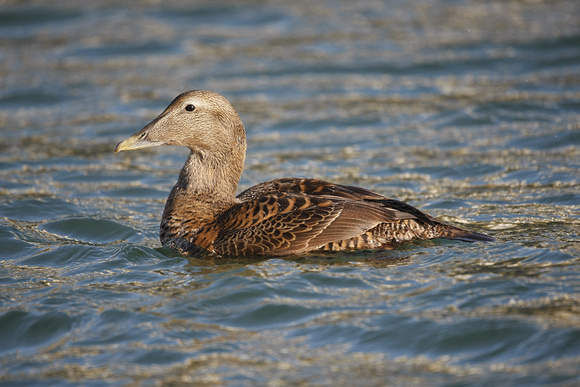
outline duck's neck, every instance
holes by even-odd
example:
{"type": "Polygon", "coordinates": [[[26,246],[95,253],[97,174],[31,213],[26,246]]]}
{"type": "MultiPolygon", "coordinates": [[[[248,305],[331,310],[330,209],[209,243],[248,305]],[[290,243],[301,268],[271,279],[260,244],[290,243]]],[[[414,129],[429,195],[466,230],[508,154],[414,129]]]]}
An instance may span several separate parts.
{"type": "Polygon", "coordinates": [[[219,154],[206,152],[202,150],[192,150],[179,175],[179,179],[168,197],[162,219],[160,233],[161,240],[163,244],[174,238],[184,238],[190,241],[195,235],[199,228],[214,221],[220,214],[237,202],[235,197],[235,193],[242,173],[245,153],[245,148],[243,153],[232,151],[219,154]]]}
{"type": "Polygon", "coordinates": [[[240,160],[232,154],[218,154],[201,151],[192,151],[185,163],[180,172],[179,177],[174,189],[184,190],[188,194],[189,198],[194,200],[215,202],[220,200],[233,201],[235,197],[235,193],[243,170],[243,158],[240,160]]]}

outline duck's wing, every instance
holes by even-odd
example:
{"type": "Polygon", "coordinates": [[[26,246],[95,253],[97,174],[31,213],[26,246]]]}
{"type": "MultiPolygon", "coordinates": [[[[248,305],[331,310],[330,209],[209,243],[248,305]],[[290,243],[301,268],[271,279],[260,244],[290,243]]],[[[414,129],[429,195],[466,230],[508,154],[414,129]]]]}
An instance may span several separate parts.
{"type": "Polygon", "coordinates": [[[435,234],[439,238],[454,239],[469,242],[476,242],[480,241],[491,242],[496,239],[484,234],[462,229],[445,223],[404,202],[388,197],[360,187],[337,184],[318,179],[304,178],[279,178],[256,186],[247,190],[248,193],[264,190],[279,190],[279,192],[289,192],[302,193],[314,196],[321,195],[326,195],[367,202],[371,202],[380,205],[383,210],[397,212],[398,218],[388,226],[393,229],[409,227],[419,230],[416,234],[417,238],[431,239],[435,234]],[[413,227],[408,226],[412,223],[413,227]]]}
{"type": "Polygon", "coordinates": [[[298,254],[324,246],[328,243],[357,237],[381,223],[416,218],[413,214],[384,206],[379,203],[351,200],[333,196],[312,196],[300,193],[284,193],[263,196],[233,206],[211,224],[200,229],[194,244],[221,255],[279,255],[298,254]]]}
{"type": "Polygon", "coordinates": [[[388,211],[407,214],[405,216],[390,220],[407,219],[412,218],[429,225],[439,222],[438,220],[424,213],[418,209],[406,203],[399,201],[360,187],[337,184],[318,179],[308,178],[278,178],[254,186],[240,193],[237,198],[242,201],[251,201],[265,195],[279,195],[284,193],[297,194],[303,194],[313,197],[329,196],[339,198],[357,201],[364,201],[379,204],[384,211],[388,211]]]}

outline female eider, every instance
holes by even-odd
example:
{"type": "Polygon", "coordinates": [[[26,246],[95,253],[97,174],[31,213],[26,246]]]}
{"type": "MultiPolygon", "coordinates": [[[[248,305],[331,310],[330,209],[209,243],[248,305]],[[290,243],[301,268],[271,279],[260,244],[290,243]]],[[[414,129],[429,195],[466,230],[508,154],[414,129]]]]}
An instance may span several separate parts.
{"type": "Polygon", "coordinates": [[[338,251],[364,249],[388,249],[399,243],[420,239],[446,238],[467,241],[494,241],[492,237],[445,224],[409,205],[362,188],[336,184],[312,178],[280,178],[256,185],[235,196],[236,189],[242,174],[246,149],[245,129],[239,115],[224,97],[214,92],[196,90],[181,94],[155,119],[139,131],[116,146],[115,152],[165,145],[185,146],[190,149],[190,153],[167,200],[160,225],[160,238],[162,244],[189,255],[205,251],[222,256],[270,255],[275,256],[298,254],[318,250],[338,251]]]}

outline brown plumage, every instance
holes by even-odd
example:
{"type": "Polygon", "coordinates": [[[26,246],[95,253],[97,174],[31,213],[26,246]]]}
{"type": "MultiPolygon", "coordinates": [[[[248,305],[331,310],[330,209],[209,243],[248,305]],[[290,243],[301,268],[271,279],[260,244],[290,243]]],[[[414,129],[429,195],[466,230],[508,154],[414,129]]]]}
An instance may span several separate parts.
{"type": "Polygon", "coordinates": [[[235,197],[236,189],[243,170],[246,147],[245,131],[242,121],[230,103],[219,94],[208,91],[190,91],[179,95],[154,121],[115,147],[115,152],[161,145],[187,146],[191,152],[167,200],[160,227],[160,238],[163,245],[176,249],[185,254],[196,254],[203,251],[226,256],[299,254],[314,250],[344,250],[390,248],[398,243],[419,239],[445,238],[469,241],[494,241],[491,237],[445,224],[409,205],[362,188],[335,184],[316,179],[288,178],[275,179],[252,187],[235,197]]]}

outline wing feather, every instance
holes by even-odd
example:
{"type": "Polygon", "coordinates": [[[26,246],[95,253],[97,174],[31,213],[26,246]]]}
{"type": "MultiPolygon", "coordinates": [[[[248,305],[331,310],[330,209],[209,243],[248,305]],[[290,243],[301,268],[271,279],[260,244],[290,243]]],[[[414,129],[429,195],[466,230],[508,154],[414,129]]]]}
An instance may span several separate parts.
{"type": "Polygon", "coordinates": [[[279,178],[256,185],[244,191],[237,196],[238,200],[245,201],[253,200],[264,195],[273,195],[283,193],[307,194],[313,196],[333,196],[357,200],[388,199],[384,196],[363,188],[351,186],[335,184],[323,180],[308,178],[279,178]]]}
{"type": "MultiPolygon", "coordinates": [[[[223,255],[278,255],[299,254],[319,248],[325,248],[330,244],[348,244],[363,243],[374,237],[381,239],[382,234],[376,235],[376,226],[389,227],[398,232],[398,225],[410,222],[420,228],[431,229],[440,224],[437,220],[407,204],[361,188],[334,184],[315,179],[284,178],[269,181],[250,188],[237,196],[240,202],[231,207],[210,224],[201,228],[192,242],[211,252],[223,255]]],[[[384,239],[389,239],[385,233],[384,239]]]]}
{"type": "Polygon", "coordinates": [[[257,255],[266,254],[277,255],[298,254],[321,247],[330,242],[353,238],[362,234],[382,222],[390,222],[402,216],[399,212],[387,210],[378,203],[353,201],[338,197],[283,193],[279,195],[269,195],[260,197],[254,200],[235,205],[219,217],[212,225],[202,228],[198,234],[195,243],[210,251],[223,255],[257,255]]]}

